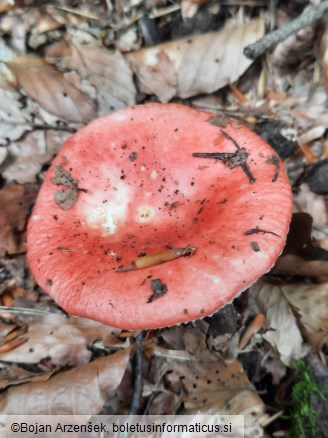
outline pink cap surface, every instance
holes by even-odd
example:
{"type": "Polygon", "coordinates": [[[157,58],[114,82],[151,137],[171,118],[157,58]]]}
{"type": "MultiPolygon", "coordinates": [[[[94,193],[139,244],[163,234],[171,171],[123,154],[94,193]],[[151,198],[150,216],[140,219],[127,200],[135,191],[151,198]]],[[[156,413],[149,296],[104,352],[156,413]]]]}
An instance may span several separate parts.
{"type": "Polygon", "coordinates": [[[291,191],[284,169],[274,151],[261,139],[247,128],[234,121],[176,104],[150,104],[125,109],[94,121],[71,137],[63,146],[49,168],[37,199],[28,227],[28,262],[36,281],[66,312],[104,322],[109,325],[126,329],[157,328],[197,319],[211,314],[224,305],[269,270],[283,249],[291,217],[292,203],[291,191]],[[119,265],[127,266],[144,254],[151,255],[172,248],[184,248],[189,245],[198,249],[189,257],[183,256],[161,264],[118,273],[119,265]],[[246,161],[250,176],[238,162],[229,167],[229,162],[219,159],[196,157],[192,154],[220,152],[235,154],[239,148],[247,152],[246,161]],[[58,197],[68,190],[72,192],[68,201],[58,205],[58,197]],[[155,285],[163,285],[163,294],[154,296],[155,285]],[[77,181],[65,183],[66,173],[77,181]]]}

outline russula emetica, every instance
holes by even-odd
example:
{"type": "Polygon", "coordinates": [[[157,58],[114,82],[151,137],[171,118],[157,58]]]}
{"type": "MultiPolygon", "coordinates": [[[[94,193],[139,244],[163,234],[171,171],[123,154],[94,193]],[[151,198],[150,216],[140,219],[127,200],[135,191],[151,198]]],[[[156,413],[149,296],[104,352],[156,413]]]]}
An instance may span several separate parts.
{"type": "Polygon", "coordinates": [[[284,169],[277,155],[262,139],[238,122],[222,116],[199,111],[178,104],[150,104],[128,108],[95,120],[75,134],[64,144],[47,172],[28,225],[28,262],[36,281],[66,312],[104,322],[109,325],[126,329],[157,328],[193,320],[211,314],[229,302],[271,268],[284,246],[291,216],[292,198],[290,186],[284,169]]]}

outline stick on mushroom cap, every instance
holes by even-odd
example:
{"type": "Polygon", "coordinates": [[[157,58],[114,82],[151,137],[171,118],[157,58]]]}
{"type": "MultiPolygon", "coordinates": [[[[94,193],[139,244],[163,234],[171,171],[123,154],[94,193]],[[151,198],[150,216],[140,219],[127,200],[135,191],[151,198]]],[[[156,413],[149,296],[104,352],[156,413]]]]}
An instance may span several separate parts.
{"type": "Polygon", "coordinates": [[[94,121],[71,137],[64,145],[48,170],[28,226],[28,260],[36,282],[69,313],[101,321],[112,326],[128,329],[157,328],[197,319],[211,314],[231,300],[270,269],[283,249],[291,217],[292,201],[291,190],[284,170],[277,155],[265,142],[247,128],[230,119],[174,104],[150,104],[125,109],[94,121]]]}

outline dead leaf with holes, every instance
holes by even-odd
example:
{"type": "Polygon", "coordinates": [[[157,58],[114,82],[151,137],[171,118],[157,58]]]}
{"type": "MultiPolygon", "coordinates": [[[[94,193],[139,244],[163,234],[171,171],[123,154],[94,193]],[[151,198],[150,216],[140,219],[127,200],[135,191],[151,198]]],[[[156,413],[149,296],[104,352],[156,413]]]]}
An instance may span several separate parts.
{"type": "Polygon", "coordinates": [[[70,34],[70,39],[68,43],[60,42],[49,47],[46,52],[46,58],[60,67],[66,70],[68,69],[77,72],[82,81],[79,87],[91,96],[96,99],[98,108],[97,115],[99,116],[107,114],[109,112],[121,109],[126,106],[135,104],[135,100],[136,92],[132,76],[132,72],[128,64],[120,52],[112,52],[105,48],[98,45],[91,36],[90,38],[85,32],[73,31],[70,34]]]}
{"type": "MultiPolygon", "coordinates": [[[[189,354],[189,358],[185,355],[167,355],[165,360],[160,363],[156,361],[154,375],[155,383],[159,383],[159,379],[163,379],[165,388],[178,396],[185,408],[185,413],[193,414],[201,410],[204,414],[207,410],[217,414],[224,413],[230,415],[245,415],[245,426],[248,433],[252,431],[261,429],[260,425],[265,417],[265,406],[244,372],[241,363],[237,361],[226,362],[217,354],[212,354],[207,348],[204,334],[200,329],[189,327],[183,336],[186,351],[181,351],[189,354]]],[[[153,350],[156,359],[157,353],[156,345],[153,350]]],[[[161,348],[158,355],[163,355],[161,348]]]]}
{"type": "MultiPolygon", "coordinates": [[[[26,363],[39,363],[42,359],[49,358],[49,362],[55,366],[75,366],[84,364],[90,360],[92,353],[89,348],[96,340],[108,343],[117,343],[117,335],[121,331],[111,327],[95,321],[76,317],[68,318],[64,315],[51,313],[46,316],[30,318],[24,318],[24,314],[20,318],[28,324],[28,342],[8,353],[0,354],[0,360],[5,362],[26,363]]],[[[124,343],[120,345],[124,348],[124,343]]]]}
{"type": "Polygon", "coordinates": [[[37,188],[31,185],[25,185],[11,184],[0,190],[0,256],[4,256],[6,253],[11,254],[21,253],[26,251],[25,238],[25,234],[26,220],[30,209],[37,193],[37,188]]]}
{"type": "Polygon", "coordinates": [[[114,354],[96,359],[92,362],[52,376],[46,382],[35,381],[9,388],[2,396],[0,402],[0,410],[2,414],[21,414],[28,415],[57,414],[64,413],[67,415],[80,415],[84,414],[89,415],[98,414],[102,409],[112,394],[111,392],[117,389],[121,383],[129,361],[130,348],[114,353],[114,354]]]}
{"type": "Polygon", "coordinates": [[[17,83],[24,91],[29,96],[35,100],[47,111],[66,121],[78,123],[84,123],[93,119],[96,114],[94,104],[87,99],[85,95],[72,84],[66,81],[62,73],[56,70],[52,65],[47,63],[41,58],[26,55],[17,57],[8,62],[7,66],[15,76],[17,83]]]}
{"type": "Polygon", "coordinates": [[[148,94],[155,94],[163,102],[167,102],[175,96],[186,98],[204,93],[211,93],[237,80],[246,70],[253,63],[243,55],[243,48],[257,40],[264,34],[264,22],[260,18],[245,24],[235,26],[231,21],[221,31],[194,36],[148,48],[126,55],[126,58],[129,62],[138,79],[140,90],[148,94]]]}

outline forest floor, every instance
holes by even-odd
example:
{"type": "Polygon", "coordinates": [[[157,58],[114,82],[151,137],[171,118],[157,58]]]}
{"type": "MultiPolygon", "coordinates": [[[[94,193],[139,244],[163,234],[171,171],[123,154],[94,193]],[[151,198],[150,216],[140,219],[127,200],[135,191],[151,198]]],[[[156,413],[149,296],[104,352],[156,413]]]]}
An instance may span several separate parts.
{"type": "Polygon", "coordinates": [[[328,371],[327,367],[328,315],[328,142],[327,138],[328,34],[323,9],[320,19],[310,19],[319,2],[303,0],[276,1],[136,0],[101,0],[92,2],[69,0],[49,2],[26,0],[3,0],[0,4],[0,353],[0,414],[53,413],[82,414],[195,414],[199,412],[245,416],[246,436],[271,437],[328,437],[328,371]],[[225,114],[248,126],[272,146],[284,163],[293,190],[293,217],[285,249],[270,272],[211,317],[163,329],[140,331],[119,330],[95,321],[67,315],[34,281],[26,261],[26,232],[28,220],[46,172],[61,146],[72,134],[95,118],[129,106],[149,102],[178,102],[196,109],[225,114]],[[297,30],[252,61],[243,55],[244,49],[275,28],[286,28],[303,12],[307,17],[297,30]]]}

